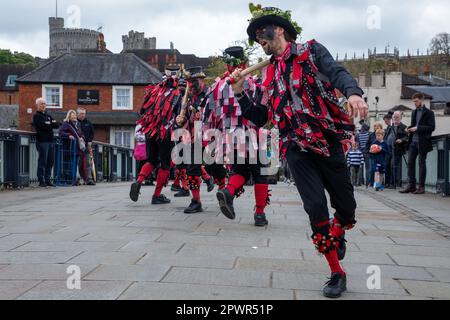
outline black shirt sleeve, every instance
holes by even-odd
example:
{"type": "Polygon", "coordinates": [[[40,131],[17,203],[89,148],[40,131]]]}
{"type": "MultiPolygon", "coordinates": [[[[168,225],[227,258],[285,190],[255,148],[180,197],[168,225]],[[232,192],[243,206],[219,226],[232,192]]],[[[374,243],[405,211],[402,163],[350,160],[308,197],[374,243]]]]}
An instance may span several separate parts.
{"type": "Polygon", "coordinates": [[[247,94],[244,94],[244,97],[239,100],[239,102],[242,112],[243,117],[249,120],[254,123],[258,127],[263,127],[267,123],[268,119],[268,109],[264,106],[257,103],[253,103],[251,99],[249,98],[247,94]]]}
{"type": "Polygon", "coordinates": [[[353,77],[343,66],[336,62],[327,49],[321,44],[317,42],[313,42],[311,46],[311,51],[314,57],[314,62],[318,68],[320,73],[321,73],[327,77],[332,85],[334,87],[341,91],[347,98],[353,95],[363,96],[364,92],[358,85],[356,81],[353,77]]]}

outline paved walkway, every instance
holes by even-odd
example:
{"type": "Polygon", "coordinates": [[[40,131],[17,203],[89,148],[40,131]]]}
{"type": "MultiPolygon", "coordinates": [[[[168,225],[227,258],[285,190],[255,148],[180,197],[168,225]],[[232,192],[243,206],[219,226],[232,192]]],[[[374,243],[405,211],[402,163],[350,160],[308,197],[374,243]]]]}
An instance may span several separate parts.
{"type": "MultiPolygon", "coordinates": [[[[187,202],[187,198],[174,200],[170,191],[164,191],[173,201],[169,206],[150,206],[150,198],[154,187],[144,187],[140,202],[134,203],[128,199],[129,184],[102,184],[94,187],[63,188],[52,190],[32,190],[0,192],[0,299],[285,299],[323,299],[320,290],[328,275],[325,260],[316,254],[309,239],[310,230],[295,187],[282,184],[271,186],[273,197],[268,213],[270,224],[267,228],[257,229],[252,224],[253,194],[251,186],[236,203],[238,217],[236,221],[228,220],[220,214],[213,193],[204,196],[205,213],[190,216],[181,213],[187,202]],[[68,290],[67,285],[67,266],[76,265],[81,269],[81,290],[68,290]]],[[[397,299],[450,298],[450,199],[432,195],[419,196],[401,195],[394,191],[379,193],[358,189],[358,227],[349,234],[347,259],[344,265],[348,274],[348,290],[343,299],[397,299]],[[367,267],[377,265],[381,271],[381,289],[367,289],[367,267]]]]}

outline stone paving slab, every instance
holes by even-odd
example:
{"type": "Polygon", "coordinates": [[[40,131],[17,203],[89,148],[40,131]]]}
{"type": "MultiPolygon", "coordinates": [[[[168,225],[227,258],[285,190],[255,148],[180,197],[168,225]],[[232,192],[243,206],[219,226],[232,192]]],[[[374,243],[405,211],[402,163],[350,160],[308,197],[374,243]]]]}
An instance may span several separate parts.
{"type": "Polygon", "coordinates": [[[0,280],[0,300],[11,300],[15,299],[21,295],[34,287],[40,283],[39,281],[28,281],[6,280],[0,280]]]}
{"type": "MultiPolygon", "coordinates": [[[[66,280],[68,277],[67,268],[72,264],[14,264],[0,270],[0,280],[66,280]]],[[[94,265],[84,265],[80,264],[79,266],[81,271],[81,277],[83,277],[93,270],[98,266],[94,265]]]]}
{"type": "MultiPolygon", "coordinates": [[[[222,299],[226,300],[281,299],[323,299],[320,291],[329,274],[327,262],[314,251],[310,238],[311,234],[308,218],[302,207],[296,187],[283,184],[272,186],[272,204],[266,211],[270,224],[264,228],[254,228],[252,215],[254,203],[253,187],[246,187],[247,192],[236,201],[237,219],[227,220],[219,211],[214,192],[210,193],[202,192],[205,213],[194,215],[184,215],[181,210],[189,204],[189,198],[173,198],[173,193],[168,190],[163,192],[174,201],[168,205],[154,207],[150,204],[153,187],[144,187],[142,196],[137,204],[128,199],[129,183],[111,184],[99,184],[93,188],[86,187],[45,190],[26,190],[18,192],[0,192],[0,299],[222,299]],[[67,290],[67,268],[70,264],[80,266],[82,274],[82,290],[67,290]]],[[[356,228],[347,233],[348,249],[343,265],[348,275],[348,291],[342,299],[382,300],[387,299],[449,299],[450,271],[450,241],[407,215],[388,206],[368,192],[356,189],[356,196],[358,204],[356,228]],[[374,265],[381,269],[382,290],[367,289],[367,268],[374,265]]],[[[450,221],[449,200],[435,196],[407,197],[388,191],[383,196],[416,210],[443,223],[450,221]]]]}
{"type": "Polygon", "coordinates": [[[236,286],[201,285],[166,283],[150,283],[140,282],[132,285],[119,299],[128,300],[234,300],[232,301],[240,300],[244,301],[259,300],[291,300],[295,297],[293,290],[286,290],[266,288],[256,288],[236,286]]]}
{"type": "Polygon", "coordinates": [[[20,300],[113,300],[118,298],[126,289],[130,287],[131,282],[119,281],[81,281],[81,290],[68,290],[66,281],[44,281],[17,298],[20,300]]]}

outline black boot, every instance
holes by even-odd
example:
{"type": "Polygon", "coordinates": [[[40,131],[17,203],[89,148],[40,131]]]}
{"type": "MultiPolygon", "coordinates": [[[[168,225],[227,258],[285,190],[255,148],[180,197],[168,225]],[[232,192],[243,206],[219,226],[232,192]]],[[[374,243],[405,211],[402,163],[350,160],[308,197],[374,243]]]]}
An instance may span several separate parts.
{"type": "Polygon", "coordinates": [[[207,185],[207,192],[212,192],[210,191],[214,190],[214,180],[211,176],[210,179],[205,181],[205,182],[207,185]]]}
{"type": "Polygon", "coordinates": [[[170,199],[166,198],[165,196],[161,194],[160,196],[153,196],[152,200],[152,204],[155,205],[163,204],[167,204],[171,202],[170,199]]]}
{"type": "Polygon", "coordinates": [[[228,218],[232,220],[234,220],[236,216],[235,217],[235,213],[233,205],[233,200],[234,198],[230,193],[228,189],[222,189],[224,190],[219,190],[216,195],[217,199],[218,199],[220,208],[222,213],[228,218]]]}
{"type": "Polygon", "coordinates": [[[323,295],[328,298],[339,298],[343,292],[347,291],[346,282],[346,276],[345,274],[337,273],[333,273],[331,276],[330,280],[326,283],[326,285],[323,290],[323,295]]]}
{"type": "Polygon", "coordinates": [[[134,182],[131,186],[129,195],[131,200],[135,202],[137,202],[140,194],[141,184],[138,182],[134,182]]]}
{"type": "Polygon", "coordinates": [[[190,195],[190,194],[189,190],[181,189],[181,190],[173,196],[178,197],[189,197],[190,195]]]}
{"type": "Polygon", "coordinates": [[[340,261],[344,260],[346,252],[346,242],[345,235],[343,235],[338,241],[338,245],[337,250],[338,260],[340,261]]]}
{"type": "Polygon", "coordinates": [[[181,187],[176,185],[172,185],[171,187],[171,191],[178,192],[182,190],[182,189],[181,187]]]}
{"type": "Polygon", "coordinates": [[[203,211],[201,203],[196,201],[197,200],[192,199],[191,203],[188,208],[187,207],[184,211],[184,213],[189,214],[198,213],[203,211]]]}
{"type": "Polygon", "coordinates": [[[255,214],[254,218],[255,222],[255,226],[258,227],[263,227],[269,224],[268,220],[266,219],[266,215],[264,213],[262,214],[255,214]]]}

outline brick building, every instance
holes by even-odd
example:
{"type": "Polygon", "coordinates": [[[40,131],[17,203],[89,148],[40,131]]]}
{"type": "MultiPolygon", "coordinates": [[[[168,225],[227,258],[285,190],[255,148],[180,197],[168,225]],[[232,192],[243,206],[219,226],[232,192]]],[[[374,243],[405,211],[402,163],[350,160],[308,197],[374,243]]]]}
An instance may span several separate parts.
{"type": "Polygon", "coordinates": [[[0,65],[0,105],[18,105],[18,86],[16,82],[17,79],[35,69],[35,66],[29,65],[18,65],[7,64],[3,65],[0,65]]]}
{"type": "Polygon", "coordinates": [[[19,129],[29,131],[33,130],[31,123],[35,108],[35,99],[42,96],[47,99],[48,110],[56,120],[62,121],[69,110],[82,106],[88,111],[88,119],[94,124],[96,130],[95,139],[97,141],[126,146],[132,146],[135,123],[138,117],[137,113],[141,105],[145,87],[150,83],[158,83],[163,75],[133,54],[85,53],[71,53],[62,55],[17,80],[19,87],[19,129]]]}

